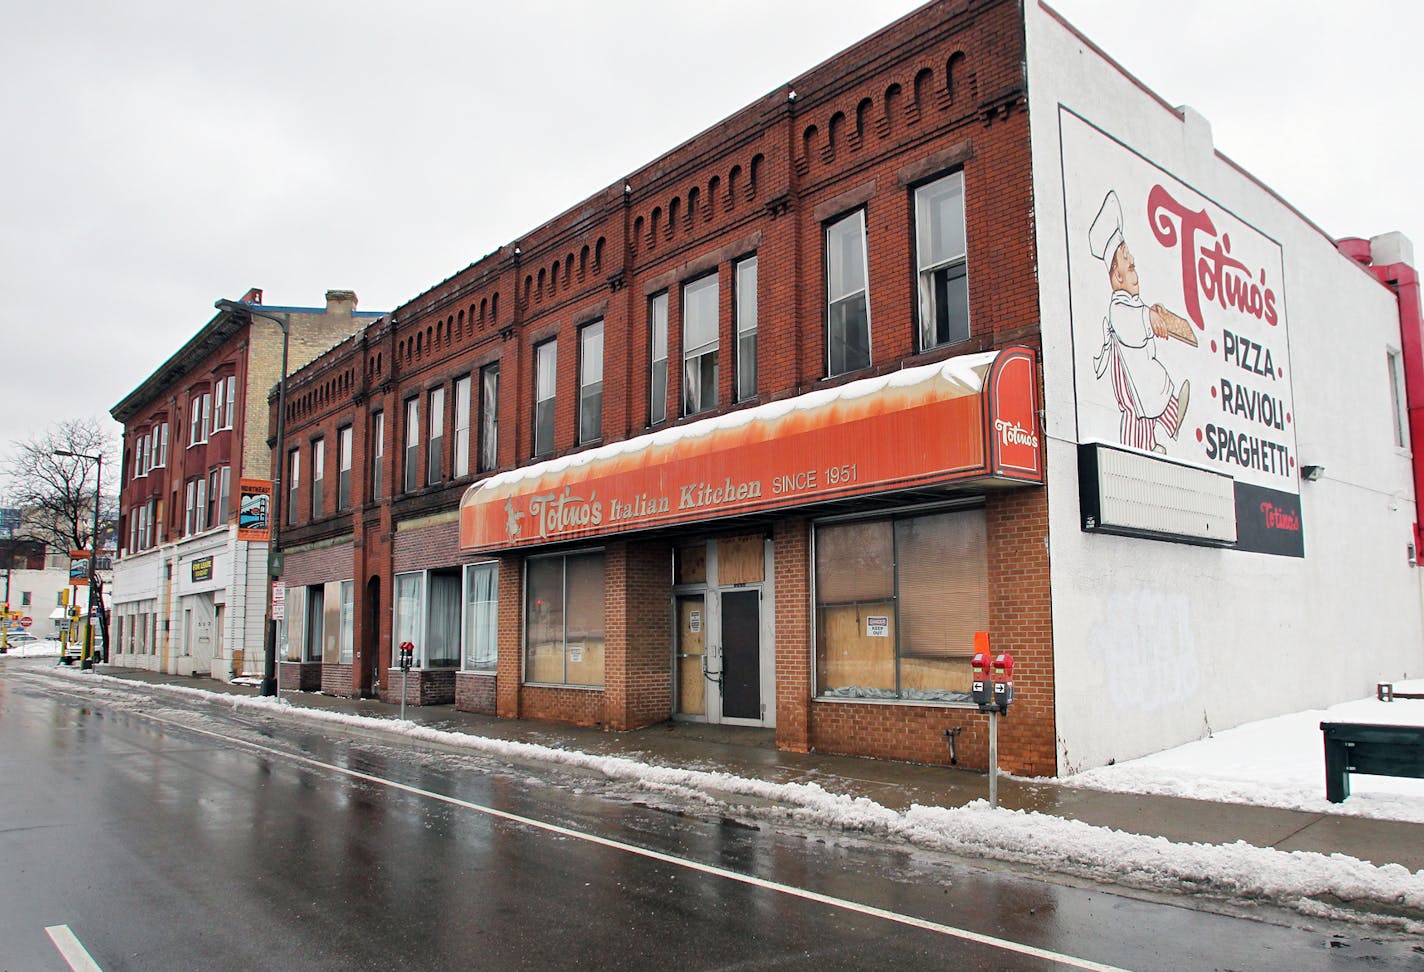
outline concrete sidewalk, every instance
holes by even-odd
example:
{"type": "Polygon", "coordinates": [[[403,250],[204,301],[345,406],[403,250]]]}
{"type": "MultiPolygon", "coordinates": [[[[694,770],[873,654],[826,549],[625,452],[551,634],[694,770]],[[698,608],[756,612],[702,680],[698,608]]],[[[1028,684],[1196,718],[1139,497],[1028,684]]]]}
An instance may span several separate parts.
{"type": "MultiPolygon", "coordinates": [[[[832,793],[861,796],[898,811],[915,804],[955,808],[989,795],[986,775],[952,768],[844,756],[783,752],[774,748],[774,730],[675,722],[619,733],[531,720],[510,720],[457,711],[452,705],[407,706],[406,719],[431,728],[602,755],[630,757],[663,766],[720,772],[779,783],[816,783],[832,793]]],[[[1344,854],[1379,865],[1397,863],[1413,871],[1424,869],[1424,825],[1417,824],[1150,795],[1102,792],[1063,785],[1050,779],[1022,780],[1001,778],[999,791],[1001,807],[1036,811],[1103,827],[1187,843],[1228,844],[1239,840],[1259,847],[1344,854]]],[[[400,706],[372,700],[339,698],[316,693],[283,691],[282,698],[296,706],[385,719],[399,718],[400,706]]],[[[213,692],[256,696],[257,687],[102,665],[103,675],[141,682],[181,685],[213,692]]]]}

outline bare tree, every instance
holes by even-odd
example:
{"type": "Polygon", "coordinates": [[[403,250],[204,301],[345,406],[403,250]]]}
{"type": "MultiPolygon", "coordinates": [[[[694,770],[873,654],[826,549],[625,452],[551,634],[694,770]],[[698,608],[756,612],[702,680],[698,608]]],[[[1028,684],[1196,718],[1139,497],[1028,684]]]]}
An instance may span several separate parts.
{"type": "MultiPolygon", "coordinates": [[[[102,457],[103,478],[99,503],[100,544],[117,516],[117,488],[120,478],[117,445],[104,422],[93,418],[61,421],[29,439],[14,442],[2,468],[7,479],[6,505],[20,509],[23,519],[12,540],[17,544],[39,542],[58,552],[86,549],[93,542],[95,487],[102,468],[95,457],[102,457]]],[[[108,615],[103,604],[103,580],[96,570],[93,582],[104,647],[108,645],[108,615]]]]}

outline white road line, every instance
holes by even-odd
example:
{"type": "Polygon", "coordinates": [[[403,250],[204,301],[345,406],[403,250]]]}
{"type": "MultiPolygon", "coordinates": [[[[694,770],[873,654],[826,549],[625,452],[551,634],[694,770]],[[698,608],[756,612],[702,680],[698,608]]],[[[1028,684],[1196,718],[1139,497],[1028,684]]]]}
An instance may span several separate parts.
{"type": "Polygon", "coordinates": [[[45,930],[54,944],[73,972],[102,972],[101,968],[93,959],[67,925],[46,926],[45,930]]]}
{"type": "Polygon", "coordinates": [[[1095,972],[1126,972],[1120,968],[840,898],[776,882],[526,817],[281,750],[144,713],[138,713],[141,717],[182,730],[215,738],[276,757],[462,808],[551,833],[809,901],[1029,957],[1095,972]]]}

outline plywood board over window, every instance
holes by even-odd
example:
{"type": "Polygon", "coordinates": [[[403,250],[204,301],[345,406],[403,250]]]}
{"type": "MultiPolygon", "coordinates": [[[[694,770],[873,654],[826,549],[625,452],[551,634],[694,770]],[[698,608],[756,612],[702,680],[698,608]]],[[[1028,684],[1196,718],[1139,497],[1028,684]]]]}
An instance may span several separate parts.
{"type": "Polygon", "coordinates": [[[764,538],[760,535],[746,537],[723,539],[717,542],[717,560],[718,582],[721,586],[743,585],[761,583],[765,577],[764,538]]]}

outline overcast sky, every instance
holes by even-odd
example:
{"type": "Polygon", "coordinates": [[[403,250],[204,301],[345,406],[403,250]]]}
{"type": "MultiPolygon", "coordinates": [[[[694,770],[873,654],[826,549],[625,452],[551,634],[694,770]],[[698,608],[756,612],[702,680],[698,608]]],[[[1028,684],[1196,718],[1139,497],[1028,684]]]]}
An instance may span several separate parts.
{"type": "MultiPolygon", "coordinates": [[[[388,310],[914,8],[910,0],[606,0],[600,3],[345,0],[165,0],[26,2],[0,3],[0,114],[6,150],[0,154],[0,450],[61,418],[102,417],[211,317],[215,300],[263,287],[268,304],[320,306],[327,288],[353,288],[363,310],[388,310]]],[[[1424,193],[1419,176],[1424,4],[1274,0],[1058,0],[1056,10],[1171,104],[1191,104],[1211,122],[1216,145],[1334,236],[1368,236],[1397,229],[1424,245],[1424,193]]]]}

